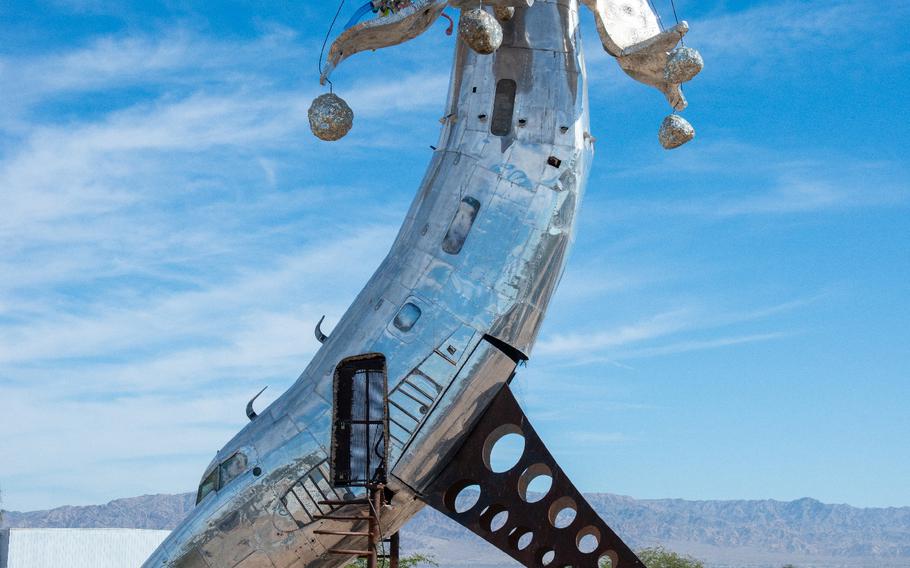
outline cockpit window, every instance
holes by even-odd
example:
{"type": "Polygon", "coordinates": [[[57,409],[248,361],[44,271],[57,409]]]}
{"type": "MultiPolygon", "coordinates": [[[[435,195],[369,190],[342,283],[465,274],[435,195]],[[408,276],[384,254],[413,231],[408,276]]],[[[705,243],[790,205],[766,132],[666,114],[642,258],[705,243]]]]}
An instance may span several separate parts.
{"type": "Polygon", "coordinates": [[[222,463],[220,467],[221,473],[221,478],[219,488],[224,486],[244,472],[247,466],[247,460],[245,454],[237,452],[222,463]]]}
{"type": "Polygon", "coordinates": [[[219,469],[216,468],[207,476],[200,485],[197,495],[196,503],[198,504],[210,493],[217,490],[219,473],[219,469]]]}
{"type": "Polygon", "coordinates": [[[205,477],[198,490],[196,503],[199,504],[209,493],[219,490],[241,474],[246,470],[248,462],[246,456],[241,452],[237,452],[223,462],[205,477]]]}

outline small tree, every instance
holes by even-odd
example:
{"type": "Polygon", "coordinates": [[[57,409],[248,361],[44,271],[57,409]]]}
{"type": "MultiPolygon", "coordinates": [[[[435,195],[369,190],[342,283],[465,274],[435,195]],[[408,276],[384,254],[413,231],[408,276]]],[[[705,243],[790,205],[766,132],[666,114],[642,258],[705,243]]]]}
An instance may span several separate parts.
{"type": "MultiPolygon", "coordinates": [[[[651,547],[639,551],[638,556],[648,568],[704,568],[704,564],[700,561],[688,556],[682,556],[678,554],[667,550],[662,547],[651,547]]],[[[601,563],[601,568],[612,568],[608,558],[601,563]]]]}
{"type": "MultiPolygon", "coordinates": [[[[439,566],[433,557],[420,554],[413,554],[399,559],[399,568],[416,568],[420,566],[426,566],[437,567],[439,566]]],[[[366,568],[367,562],[365,558],[360,558],[353,563],[349,564],[347,568],[366,568]]],[[[389,564],[388,559],[380,558],[378,564],[378,568],[388,568],[389,564]]]]}

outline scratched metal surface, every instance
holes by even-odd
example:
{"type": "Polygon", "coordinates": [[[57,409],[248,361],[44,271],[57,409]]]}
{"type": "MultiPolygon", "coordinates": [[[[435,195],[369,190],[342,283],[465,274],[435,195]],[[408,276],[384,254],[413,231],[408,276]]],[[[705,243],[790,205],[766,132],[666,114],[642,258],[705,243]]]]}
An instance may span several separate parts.
{"type": "Polygon", "coordinates": [[[309,521],[316,506],[314,502],[285,504],[305,486],[315,493],[320,485],[320,470],[328,456],[333,369],[344,358],[366,352],[384,353],[388,366],[392,431],[390,488],[396,493],[390,511],[383,516],[385,532],[395,531],[423,506],[420,494],[515,369],[517,358],[530,356],[546,310],[564,269],[593,153],[589,124],[584,61],[579,34],[577,0],[538,0],[530,7],[519,5],[514,18],[503,24],[504,44],[495,54],[482,57],[457,41],[449,96],[443,115],[438,148],[390,252],[292,388],[257,417],[220,451],[207,472],[239,450],[248,457],[248,469],[221,489],[208,495],[143,566],[186,568],[332,567],[345,565],[346,559],[325,554],[329,547],[358,548],[365,543],[313,534],[319,528],[353,529],[324,521],[309,521]],[[515,81],[516,91],[511,127],[502,137],[491,133],[497,84],[505,79],[515,81]],[[466,224],[465,203],[480,205],[458,254],[447,253],[442,245],[461,207],[460,225],[466,224]],[[394,324],[400,312],[413,321],[414,309],[416,305],[421,315],[406,332],[394,324]],[[512,348],[504,351],[483,337],[490,336],[512,348]]]}

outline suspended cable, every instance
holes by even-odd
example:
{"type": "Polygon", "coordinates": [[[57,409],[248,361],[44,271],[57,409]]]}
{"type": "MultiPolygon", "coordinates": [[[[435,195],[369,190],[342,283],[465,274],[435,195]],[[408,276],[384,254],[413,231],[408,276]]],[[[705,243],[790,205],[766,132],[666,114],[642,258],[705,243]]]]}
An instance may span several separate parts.
{"type": "MultiPolygon", "coordinates": [[[[322,65],[326,46],[339,16],[342,10],[346,0],[341,0],[338,8],[329,28],[326,33],[322,46],[318,62],[318,71],[321,79],[323,75],[323,67],[322,65]]],[[[330,87],[330,92],[333,92],[333,84],[326,76],[326,80],[330,87]]]]}
{"type": "Polygon", "coordinates": [[[673,13],[677,26],[680,22],[677,14],[677,10],[675,4],[675,0],[670,0],[673,12],[673,13]]]}
{"type": "Polygon", "coordinates": [[[659,27],[662,32],[665,28],[661,17],[659,12],[656,8],[652,0],[648,0],[648,3],[652,11],[656,16],[658,21],[659,27]]]}

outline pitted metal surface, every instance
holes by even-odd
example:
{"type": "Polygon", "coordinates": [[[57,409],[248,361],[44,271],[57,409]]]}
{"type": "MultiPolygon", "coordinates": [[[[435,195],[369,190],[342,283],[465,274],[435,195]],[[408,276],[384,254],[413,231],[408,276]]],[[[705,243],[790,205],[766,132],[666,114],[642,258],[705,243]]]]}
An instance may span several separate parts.
{"type": "Polygon", "coordinates": [[[495,17],[481,8],[476,8],[463,11],[459,20],[459,37],[478,53],[488,55],[496,51],[502,43],[503,35],[502,27],[495,17]]]}
{"type": "Polygon", "coordinates": [[[666,149],[673,149],[681,146],[695,138],[695,131],[691,124],[679,115],[672,114],[666,117],[661,126],[658,135],[661,145],[666,149]]]}
{"type": "Polygon", "coordinates": [[[692,48],[686,47],[678,47],[669,54],[665,69],[664,78],[668,83],[679,84],[689,81],[702,71],[704,64],[703,59],[698,51],[692,48]]]}
{"type": "Polygon", "coordinates": [[[308,118],[312,132],[321,139],[327,141],[335,141],[345,136],[352,129],[354,116],[353,111],[343,99],[332,93],[327,93],[316,98],[308,110],[308,118]]]}
{"type": "Polygon", "coordinates": [[[515,8],[510,6],[494,6],[493,11],[495,17],[500,21],[505,22],[510,20],[514,17],[515,13],[515,8]]]}

